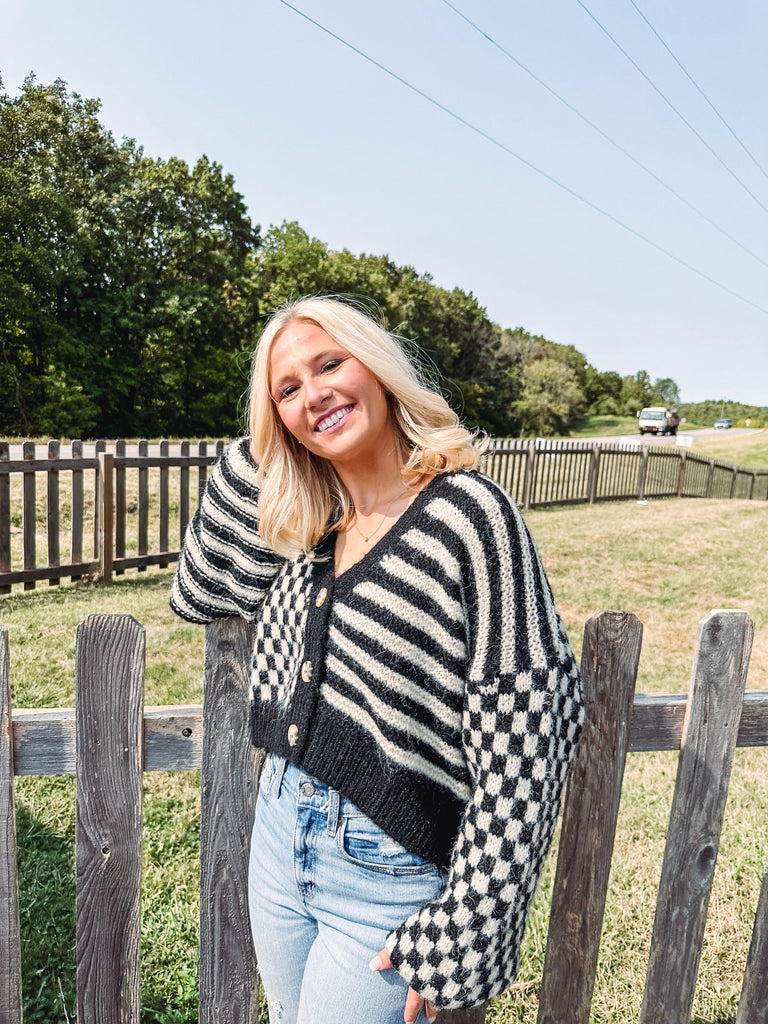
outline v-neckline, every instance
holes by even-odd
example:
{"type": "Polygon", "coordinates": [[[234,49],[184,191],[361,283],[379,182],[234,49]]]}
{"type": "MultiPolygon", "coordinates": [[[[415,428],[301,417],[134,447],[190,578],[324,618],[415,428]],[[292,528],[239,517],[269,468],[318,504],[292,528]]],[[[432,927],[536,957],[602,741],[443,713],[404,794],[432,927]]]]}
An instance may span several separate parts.
{"type": "Polygon", "coordinates": [[[418,516],[424,504],[439,485],[439,482],[450,474],[442,473],[432,478],[416,496],[411,504],[396,521],[361,558],[337,575],[335,569],[335,556],[338,534],[336,530],[332,531],[323,539],[318,547],[323,549],[323,554],[329,558],[329,571],[337,591],[341,588],[348,589],[364,574],[369,563],[380,555],[380,549],[385,546],[394,544],[412,524],[413,520],[418,516]]]}

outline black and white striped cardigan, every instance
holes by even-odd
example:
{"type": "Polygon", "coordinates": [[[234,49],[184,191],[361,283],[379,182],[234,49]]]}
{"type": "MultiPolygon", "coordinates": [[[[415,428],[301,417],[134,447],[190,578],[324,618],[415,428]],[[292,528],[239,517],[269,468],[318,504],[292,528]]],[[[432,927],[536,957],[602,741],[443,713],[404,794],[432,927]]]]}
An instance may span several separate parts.
{"type": "Polygon", "coordinates": [[[469,1007],[505,990],[515,976],[527,912],[553,832],[563,786],[583,719],[577,667],[536,550],[517,508],[503,490],[480,473],[463,471],[437,476],[362,561],[334,579],[332,533],[322,541],[314,555],[287,562],[267,547],[258,534],[255,471],[245,438],[233,443],[213,469],[201,505],[189,526],[171,597],[173,609],[196,623],[234,614],[257,622],[253,659],[253,741],[283,756],[340,791],[404,847],[447,869],[445,891],[390,934],[386,943],[394,967],[421,994],[442,1008],[469,1007]]]}

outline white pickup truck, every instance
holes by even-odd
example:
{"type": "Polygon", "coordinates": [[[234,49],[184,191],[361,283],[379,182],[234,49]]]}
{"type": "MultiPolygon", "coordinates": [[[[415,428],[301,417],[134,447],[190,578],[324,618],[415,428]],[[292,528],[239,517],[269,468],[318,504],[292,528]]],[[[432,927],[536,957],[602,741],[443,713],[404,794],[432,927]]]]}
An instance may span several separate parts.
{"type": "Polygon", "coordinates": [[[675,411],[665,407],[648,407],[641,410],[638,416],[639,431],[641,435],[651,433],[659,435],[676,435],[679,423],[679,416],[675,411]]]}

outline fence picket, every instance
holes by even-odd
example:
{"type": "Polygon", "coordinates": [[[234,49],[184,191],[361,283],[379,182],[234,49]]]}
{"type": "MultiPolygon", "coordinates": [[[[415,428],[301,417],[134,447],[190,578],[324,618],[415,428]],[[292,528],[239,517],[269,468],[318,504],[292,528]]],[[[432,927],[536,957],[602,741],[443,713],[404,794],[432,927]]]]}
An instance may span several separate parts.
{"type": "MultiPolygon", "coordinates": [[[[138,469],[138,536],[137,551],[139,558],[148,554],[148,529],[149,507],[148,468],[144,466],[138,469]]],[[[149,446],[146,438],[138,441],[138,459],[147,458],[149,454],[149,446]]],[[[145,572],[147,567],[145,563],[140,562],[137,567],[138,572],[145,572]]]]}
{"type": "MultiPolygon", "coordinates": [[[[119,462],[126,454],[126,441],[119,438],[115,443],[115,456],[116,462],[114,472],[114,503],[115,509],[114,558],[118,560],[123,559],[126,554],[127,500],[126,489],[126,475],[125,468],[119,462]]],[[[116,575],[124,574],[124,569],[119,566],[115,570],[116,575]]]]}
{"type": "MultiPolygon", "coordinates": [[[[74,468],[72,472],[71,529],[71,548],[70,552],[72,565],[83,561],[83,533],[84,503],[83,470],[74,468]]],[[[83,441],[74,439],[71,443],[71,455],[73,460],[83,458],[83,441]]],[[[73,582],[81,578],[81,574],[75,574],[70,577],[73,582]]]]}
{"type": "Polygon", "coordinates": [[[700,625],[683,730],[683,736],[655,916],[645,992],[639,1020],[641,1024],[688,1024],[691,1010],[707,912],[742,705],[754,627],[747,613],[714,611],[700,625]]]}
{"type": "Polygon", "coordinates": [[[250,683],[251,628],[242,620],[230,619],[210,624],[206,630],[204,708],[203,758],[201,788],[200,1024],[255,1024],[258,1020],[258,980],[247,906],[249,842],[254,813],[258,774],[264,754],[255,751],[249,740],[248,694],[250,683]]]}
{"type": "MultiPolygon", "coordinates": [[[[163,553],[169,551],[169,473],[167,465],[160,467],[159,474],[159,551],[163,553]]],[[[159,446],[160,458],[169,457],[169,441],[161,440],[159,446]]],[[[161,568],[169,566],[169,561],[162,561],[158,563],[161,568]]]]}
{"type": "Polygon", "coordinates": [[[625,762],[628,749],[633,698],[642,638],[642,624],[632,613],[606,612],[586,623],[581,669],[587,720],[567,787],[538,1014],[538,1024],[588,1024],[625,762]]]}
{"type": "MultiPolygon", "coordinates": [[[[47,472],[47,512],[46,516],[47,532],[48,566],[55,568],[60,565],[60,530],[59,507],[59,470],[51,467],[47,472]]],[[[60,450],[60,443],[57,439],[48,442],[48,460],[54,463],[59,460],[60,450]]],[[[59,583],[59,577],[51,577],[48,584],[52,586],[59,583]]]]}
{"type": "Polygon", "coordinates": [[[14,773],[10,689],[8,634],[6,627],[0,626],[0,1020],[5,1024],[22,1024],[22,997],[20,963],[20,934],[15,817],[13,777],[14,773]]]}
{"type": "Polygon", "coordinates": [[[143,628],[129,615],[90,615],[77,629],[76,646],[77,809],[76,818],[78,1024],[139,1024],[139,963],[142,797],[142,720],[145,639],[143,628]]]}
{"type": "Polygon", "coordinates": [[[754,928],[747,961],[740,1000],[735,1024],[768,1024],[768,865],[765,865],[760,897],[756,914],[754,928]]]}
{"type": "MultiPolygon", "coordinates": [[[[23,508],[22,512],[23,522],[23,565],[25,570],[34,570],[36,566],[36,496],[35,473],[31,470],[23,473],[23,508]]],[[[26,440],[22,447],[22,459],[31,465],[34,461],[35,455],[35,443],[26,440]]],[[[34,579],[25,580],[23,585],[25,590],[35,589],[36,583],[34,579]]]]}
{"type": "MultiPolygon", "coordinates": [[[[4,573],[11,573],[11,550],[10,546],[11,530],[10,485],[10,473],[0,473],[0,576],[4,573]]],[[[8,441],[0,441],[0,464],[9,462],[10,448],[8,441]]],[[[0,584],[0,594],[11,593],[11,583],[0,584]]]]}

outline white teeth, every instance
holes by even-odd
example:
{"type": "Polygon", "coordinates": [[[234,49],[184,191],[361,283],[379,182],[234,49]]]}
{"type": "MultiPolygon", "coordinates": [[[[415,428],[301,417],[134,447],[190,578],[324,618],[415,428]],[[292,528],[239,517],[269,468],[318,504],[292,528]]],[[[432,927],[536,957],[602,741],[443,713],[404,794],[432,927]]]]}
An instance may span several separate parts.
{"type": "Polygon", "coordinates": [[[342,419],[346,414],[352,410],[352,405],[338,410],[337,410],[324,419],[318,424],[316,429],[318,432],[322,432],[330,428],[342,419]]]}

